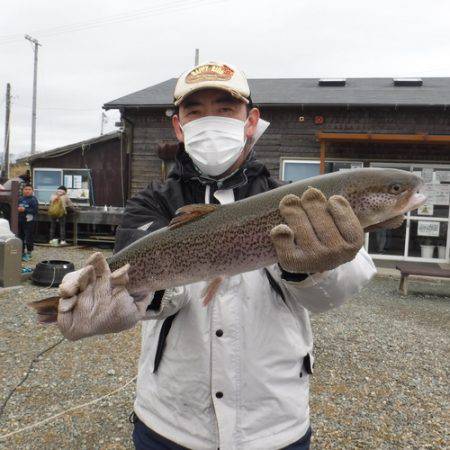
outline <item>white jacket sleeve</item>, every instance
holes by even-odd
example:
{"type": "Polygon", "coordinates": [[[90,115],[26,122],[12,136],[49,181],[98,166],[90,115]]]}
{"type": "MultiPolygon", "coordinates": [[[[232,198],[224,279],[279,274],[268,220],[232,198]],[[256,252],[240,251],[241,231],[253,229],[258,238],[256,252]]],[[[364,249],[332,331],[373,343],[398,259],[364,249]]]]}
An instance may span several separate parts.
{"type": "Polygon", "coordinates": [[[186,286],[180,286],[178,287],[166,289],[159,299],[157,297],[158,293],[155,294],[142,320],[159,320],[164,319],[176,313],[189,302],[186,286]]]}
{"type": "Polygon", "coordinates": [[[313,274],[304,280],[299,282],[287,281],[282,278],[282,272],[278,266],[273,266],[269,268],[270,272],[280,285],[285,295],[285,300],[291,310],[295,313],[303,314],[305,308],[311,312],[316,313],[323,312],[341,305],[348,299],[358,293],[371,279],[376,273],[376,268],[371,258],[363,247],[353,260],[340,266],[335,269],[318,274],[313,274]]]}

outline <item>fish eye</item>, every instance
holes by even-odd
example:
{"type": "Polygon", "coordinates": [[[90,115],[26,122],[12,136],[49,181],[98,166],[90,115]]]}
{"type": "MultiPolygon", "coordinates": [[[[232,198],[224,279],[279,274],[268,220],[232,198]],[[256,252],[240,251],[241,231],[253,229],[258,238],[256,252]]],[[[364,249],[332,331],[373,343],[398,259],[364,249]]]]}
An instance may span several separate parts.
{"type": "Polygon", "coordinates": [[[402,192],[403,190],[401,184],[397,183],[392,183],[389,188],[389,192],[392,194],[398,194],[402,192]]]}

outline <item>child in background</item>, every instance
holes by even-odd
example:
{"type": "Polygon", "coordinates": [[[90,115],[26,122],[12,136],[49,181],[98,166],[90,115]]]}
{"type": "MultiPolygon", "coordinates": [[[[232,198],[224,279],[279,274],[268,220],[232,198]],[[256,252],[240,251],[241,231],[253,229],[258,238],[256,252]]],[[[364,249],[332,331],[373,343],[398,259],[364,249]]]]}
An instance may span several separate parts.
{"type": "Polygon", "coordinates": [[[55,233],[56,223],[59,222],[59,229],[60,245],[65,245],[66,243],[65,239],[66,217],[68,209],[74,210],[75,206],[72,202],[67,194],[67,188],[62,185],[57,190],[51,197],[48,213],[51,219],[50,232],[50,238],[49,243],[52,245],[58,245],[58,239],[55,239],[55,233]]]}
{"type": "Polygon", "coordinates": [[[38,201],[33,194],[33,187],[28,182],[23,188],[23,194],[19,199],[18,213],[19,237],[22,241],[22,261],[30,261],[34,245],[34,237],[35,221],[38,211],[38,201]]]}

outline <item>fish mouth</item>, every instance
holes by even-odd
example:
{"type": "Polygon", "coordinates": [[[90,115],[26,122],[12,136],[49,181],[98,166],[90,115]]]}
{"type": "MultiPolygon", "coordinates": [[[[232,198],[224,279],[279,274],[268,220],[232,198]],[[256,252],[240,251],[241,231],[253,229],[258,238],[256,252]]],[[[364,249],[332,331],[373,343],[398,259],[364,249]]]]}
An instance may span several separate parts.
{"type": "Polygon", "coordinates": [[[414,191],[409,197],[406,204],[403,206],[399,213],[400,214],[404,214],[418,208],[426,202],[427,197],[423,194],[418,191],[414,191]]]}

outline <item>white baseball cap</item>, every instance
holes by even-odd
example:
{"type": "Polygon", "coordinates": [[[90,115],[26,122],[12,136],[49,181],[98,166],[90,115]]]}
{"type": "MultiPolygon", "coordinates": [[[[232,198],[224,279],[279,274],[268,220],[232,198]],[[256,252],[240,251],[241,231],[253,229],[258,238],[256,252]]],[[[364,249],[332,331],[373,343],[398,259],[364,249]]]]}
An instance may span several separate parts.
{"type": "Polygon", "coordinates": [[[178,80],[174,92],[174,104],[177,106],[189,95],[197,91],[209,88],[220,89],[228,92],[234,97],[249,104],[250,90],[246,77],[243,72],[229,64],[211,61],[199,65],[183,73],[178,80]]]}

